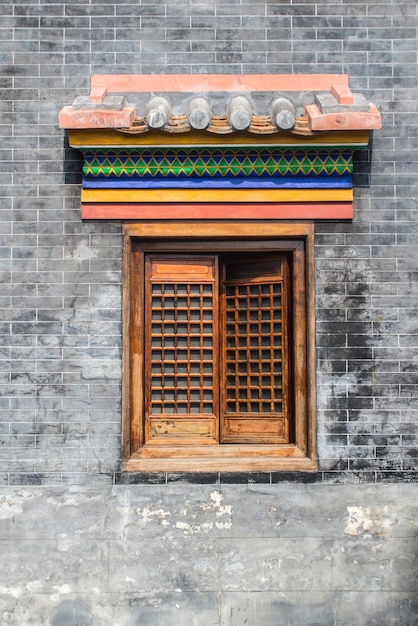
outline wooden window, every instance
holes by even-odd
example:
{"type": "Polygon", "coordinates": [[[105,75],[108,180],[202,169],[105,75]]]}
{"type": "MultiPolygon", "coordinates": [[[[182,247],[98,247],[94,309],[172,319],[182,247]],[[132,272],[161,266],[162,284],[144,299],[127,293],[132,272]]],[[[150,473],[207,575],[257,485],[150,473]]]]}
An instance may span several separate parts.
{"type": "Polygon", "coordinates": [[[125,224],[124,339],[124,370],[123,469],[137,471],[234,471],[296,469],[315,470],[313,334],[311,268],[312,227],[308,225],[291,226],[251,224],[235,240],[230,237],[235,227],[226,224],[188,225],[186,234],[182,225],[125,224]]]}
{"type": "Polygon", "coordinates": [[[220,358],[221,366],[220,386],[222,399],[220,413],[220,442],[265,443],[288,443],[291,418],[291,407],[289,401],[289,388],[290,376],[288,338],[290,314],[289,291],[289,255],[277,253],[267,256],[256,254],[239,254],[227,259],[222,263],[220,292],[221,296],[220,358]]]}
{"type": "Polygon", "coordinates": [[[144,391],[144,443],[160,445],[214,443],[218,441],[217,415],[218,399],[218,355],[217,345],[218,329],[216,257],[145,255],[145,310],[144,327],[146,360],[144,371],[145,376],[144,391]]]}

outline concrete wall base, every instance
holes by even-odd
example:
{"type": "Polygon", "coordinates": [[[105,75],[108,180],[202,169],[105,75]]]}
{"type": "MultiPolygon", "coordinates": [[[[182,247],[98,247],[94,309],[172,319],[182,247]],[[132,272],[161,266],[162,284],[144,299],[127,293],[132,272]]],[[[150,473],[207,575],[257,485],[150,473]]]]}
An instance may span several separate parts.
{"type": "Polygon", "coordinates": [[[0,608],[2,625],[101,626],[200,626],[354,625],[359,626],[417,625],[418,621],[418,587],[416,563],[418,512],[416,485],[292,485],[181,485],[126,485],[92,488],[27,487],[2,489],[0,496],[0,608]]]}

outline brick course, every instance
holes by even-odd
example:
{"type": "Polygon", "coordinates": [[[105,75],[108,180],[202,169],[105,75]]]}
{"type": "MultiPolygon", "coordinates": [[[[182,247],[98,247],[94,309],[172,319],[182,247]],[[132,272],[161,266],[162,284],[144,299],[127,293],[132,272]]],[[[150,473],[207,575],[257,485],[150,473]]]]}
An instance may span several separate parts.
{"type": "MultiPolygon", "coordinates": [[[[319,472],[311,476],[265,475],[259,480],[377,481],[410,480],[415,477],[417,432],[417,293],[418,257],[416,249],[417,199],[417,1],[362,1],[234,2],[155,1],[42,3],[35,0],[3,3],[0,9],[0,266],[2,286],[0,300],[0,484],[105,484],[120,480],[121,261],[121,226],[116,223],[82,223],[79,216],[81,156],[69,148],[57,124],[58,111],[80,94],[88,94],[92,73],[348,73],[351,87],[378,105],[383,117],[383,129],[374,133],[370,149],[356,160],[355,216],[352,223],[316,223],[316,273],[319,472]]],[[[217,475],[210,480],[228,480],[217,475]]]]}

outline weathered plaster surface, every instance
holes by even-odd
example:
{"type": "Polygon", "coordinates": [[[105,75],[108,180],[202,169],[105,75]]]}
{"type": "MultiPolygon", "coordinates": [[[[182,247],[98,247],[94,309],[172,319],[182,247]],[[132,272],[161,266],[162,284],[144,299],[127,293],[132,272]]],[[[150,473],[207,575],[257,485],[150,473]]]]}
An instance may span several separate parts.
{"type": "Polygon", "coordinates": [[[274,626],[281,624],[300,626],[350,626],[393,625],[412,626],[418,624],[418,585],[416,563],[418,507],[414,485],[236,485],[224,486],[179,484],[166,485],[118,486],[92,489],[43,487],[4,488],[0,495],[0,606],[2,626],[274,626]]]}

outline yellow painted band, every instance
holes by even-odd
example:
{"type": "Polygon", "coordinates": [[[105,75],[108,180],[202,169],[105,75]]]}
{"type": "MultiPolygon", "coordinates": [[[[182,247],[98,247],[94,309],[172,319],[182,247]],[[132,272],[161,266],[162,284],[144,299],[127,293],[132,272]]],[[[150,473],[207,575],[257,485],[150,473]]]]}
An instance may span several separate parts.
{"type": "Polygon", "coordinates": [[[88,129],[84,130],[70,130],[68,135],[70,145],[75,148],[110,146],[150,147],[157,146],[189,146],[194,145],[245,146],[254,145],[258,146],[295,145],[311,147],[332,145],[351,146],[366,146],[369,141],[369,131],[322,132],[311,135],[299,135],[283,132],[270,135],[259,135],[246,132],[238,132],[225,135],[218,135],[207,132],[197,132],[193,131],[173,134],[157,131],[152,131],[140,134],[130,134],[110,129],[102,130],[88,129]]]}

